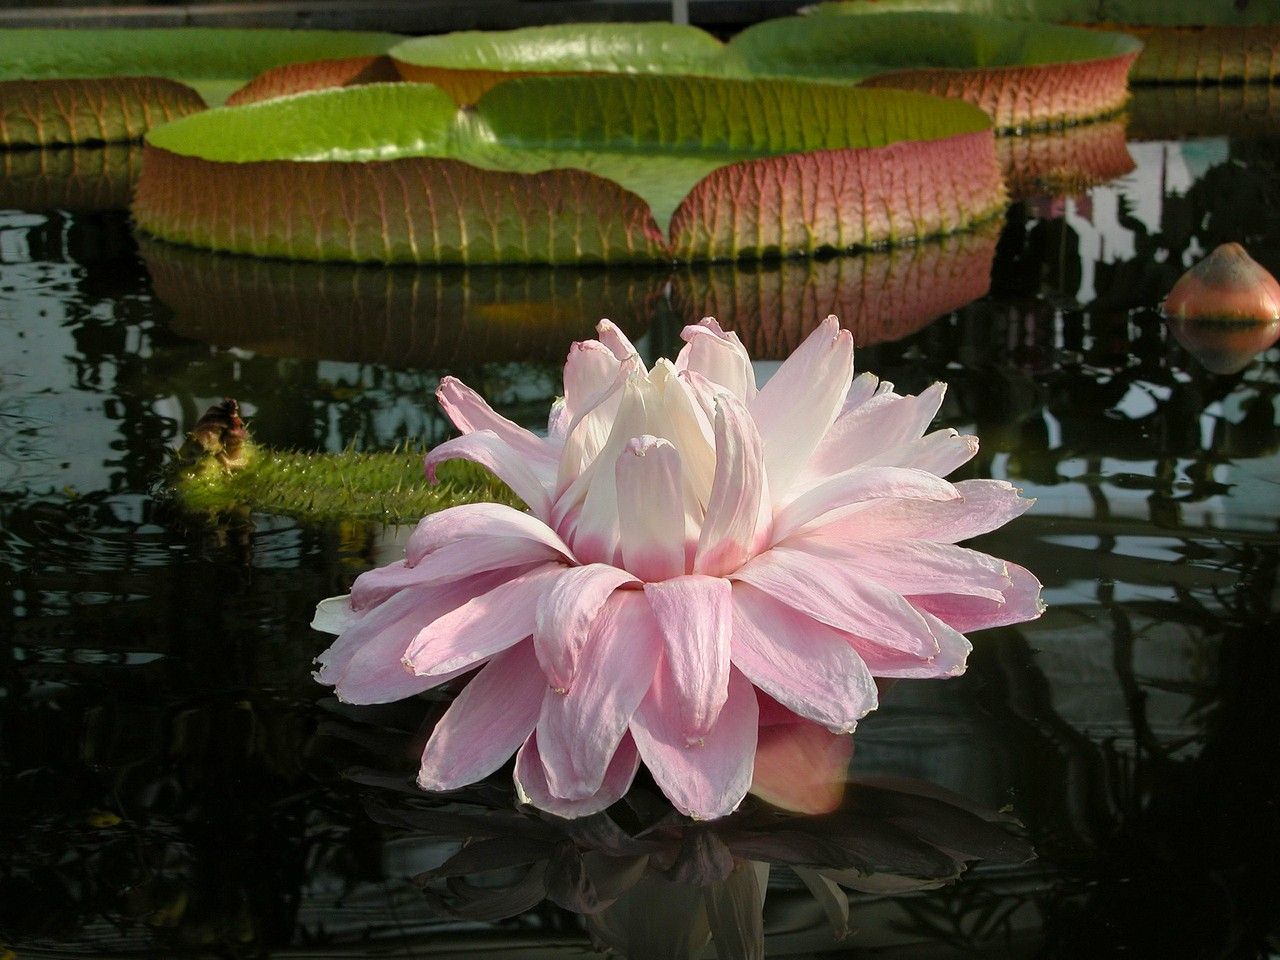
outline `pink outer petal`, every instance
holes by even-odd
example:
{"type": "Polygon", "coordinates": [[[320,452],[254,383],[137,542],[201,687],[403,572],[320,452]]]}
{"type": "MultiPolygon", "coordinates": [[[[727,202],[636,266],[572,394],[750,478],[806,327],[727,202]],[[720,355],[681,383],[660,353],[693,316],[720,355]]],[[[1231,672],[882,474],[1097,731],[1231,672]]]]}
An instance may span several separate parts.
{"type": "Polygon", "coordinates": [[[444,411],[460,432],[467,434],[482,430],[492,431],[523,459],[545,485],[549,485],[554,477],[556,462],[551,448],[545,440],[494,411],[480,395],[453,376],[446,376],[441,380],[437,390],[437,397],[444,411]]]}
{"type": "Polygon", "coordinates": [[[481,430],[448,441],[432,449],[423,460],[429,482],[436,482],[436,468],[440,463],[453,459],[468,460],[488,469],[511,488],[536,517],[546,520],[550,515],[550,498],[547,488],[521,457],[493,431],[481,430]]]}
{"type": "Polygon", "coordinates": [[[926,471],[894,467],[855,468],[830,478],[807,491],[777,512],[774,517],[772,539],[774,543],[781,542],[814,521],[833,522],[860,503],[875,500],[930,500],[937,501],[956,500],[960,496],[952,484],[926,471]]]}
{"type": "Polygon", "coordinates": [[[722,397],[717,400],[715,418],[716,465],[711,491],[694,562],[694,572],[716,576],[728,574],[746,562],[754,552],[761,534],[767,535],[769,498],[765,476],[762,441],[744,405],[731,397],[722,397]]]}
{"type": "MultiPolygon", "coordinates": [[[[492,589],[422,627],[410,644],[402,662],[417,675],[426,677],[455,672],[504,650],[533,635],[538,601],[566,569],[558,564],[546,564],[492,589]]],[[[537,676],[545,683],[541,669],[537,676]]]]}
{"type": "Polygon", "coordinates": [[[757,736],[758,711],[756,695],[749,681],[736,671],[731,671],[728,687],[728,697],[715,724],[700,744],[689,745],[679,715],[679,703],[668,672],[661,665],[656,680],[631,721],[631,731],[642,759],[662,791],[680,812],[696,819],[708,820],[726,816],[736,809],[751,785],[757,736]]]}
{"type": "Polygon", "coordinates": [[[961,498],[948,501],[886,500],[867,503],[855,513],[816,529],[820,536],[848,540],[926,539],[941,543],[955,543],[995,530],[1024,513],[1036,500],[1021,497],[1017,488],[1005,481],[985,479],[959,481],[953,486],[961,498]]]}
{"type": "Polygon", "coordinates": [[[563,799],[585,799],[599,790],[608,765],[626,731],[633,714],[651,686],[662,650],[662,639],[650,607],[641,591],[617,591],[597,620],[571,688],[562,694],[549,689],[545,695],[538,725],[543,762],[550,791],[563,799]]]}
{"type": "Polygon", "coordinates": [[[620,547],[624,567],[641,580],[662,580],[684,574],[686,558],[686,530],[680,454],[669,441],[646,435],[631,440],[616,460],[615,476],[620,547]]]}
{"type": "Polygon", "coordinates": [[[417,784],[424,790],[435,791],[453,790],[477,781],[498,769],[531,734],[535,726],[546,684],[538,668],[531,643],[522,643],[494,657],[465,687],[438,723],[424,750],[417,784]]]}
{"type": "Polygon", "coordinates": [[[844,796],[855,743],[851,736],[835,734],[814,723],[799,721],[791,724],[773,725],[760,730],[751,793],[772,805],[791,812],[818,815],[831,812],[838,808],[844,796]]]}
{"type": "Polygon", "coordinates": [[[750,562],[733,575],[732,580],[748,583],[767,593],[780,603],[837,629],[920,659],[931,659],[938,651],[937,642],[924,619],[902,596],[865,579],[857,572],[806,553],[782,547],[776,547],[750,562]]]}
{"type": "Polygon", "coordinates": [[[597,335],[602,343],[612,351],[617,359],[621,361],[633,357],[638,357],[638,352],[627,336],[611,320],[603,319],[597,323],[597,335]]]}
{"type": "Polygon", "coordinates": [[[908,597],[912,605],[933,615],[954,629],[963,633],[999,626],[1009,625],[1037,619],[1044,611],[1045,607],[1040,595],[1041,585],[1037,578],[1023,567],[1009,562],[1007,566],[1012,585],[1004,592],[1004,603],[984,598],[951,594],[917,595],[908,597]]]}
{"type": "Polygon", "coordinates": [[[352,588],[352,609],[364,610],[378,605],[405,588],[449,583],[492,570],[513,568],[560,559],[562,554],[543,544],[528,539],[499,537],[495,538],[467,538],[442,547],[430,555],[425,562],[413,567],[401,561],[359,575],[352,588]]]}
{"type": "MultiPolygon", "coordinates": [[[[626,395],[626,387],[642,368],[637,358],[619,363],[614,379],[604,388],[583,403],[583,409],[574,411],[566,431],[565,440],[561,450],[555,489],[555,498],[557,502],[591,466],[608,440],[626,395]]],[[[580,490],[571,502],[579,503],[584,494],[580,490]]],[[[554,522],[558,524],[561,515],[558,511],[554,522]]]]}
{"type": "Polygon", "coordinates": [[[700,740],[711,730],[727,696],[733,623],[733,591],[729,580],[698,575],[674,578],[660,583],[646,583],[644,589],[664,642],[664,664],[672,683],[673,707],[689,743],[700,740]]]}
{"type": "Polygon", "coordinates": [[[863,462],[862,467],[881,466],[897,466],[917,469],[945,477],[973,458],[980,448],[977,436],[959,434],[956,430],[950,428],[932,432],[921,438],[894,447],[863,462]]]}
{"type": "Polygon", "coordinates": [[[570,560],[574,559],[568,547],[544,522],[529,514],[507,505],[494,503],[474,503],[452,507],[424,517],[416,526],[406,545],[406,561],[409,566],[418,566],[435,551],[458,540],[493,537],[522,538],[542,544],[560,553],[570,560]]]}
{"type": "Polygon", "coordinates": [[[598,341],[585,341],[572,344],[566,362],[563,376],[565,407],[570,420],[589,410],[612,386],[616,380],[620,367],[620,361],[608,347],[598,341]]]}
{"type": "Polygon", "coordinates": [[[538,601],[534,634],[534,643],[540,664],[551,686],[559,690],[567,690],[573,680],[580,654],[587,642],[593,624],[611,595],[624,584],[639,582],[626,571],[604,564],[590,564],[568,569],[538,601]]]}
{"type": "Polygon", "coordinates": [[[359,620],[359,614],[354,611],[351,605],[351,598],[349,594],[324,599],[318,603],[310,626],[314,630],[339,636],[359,620]]]}
{"type": "Polygon", "coordinates": [[[405,590],[373,610],[358,615],[329,648],[317,657],[318,670],[315,677],[318,682],[333,686],[340,700],[353,703],[385,703],[411,696],[445,681],[445,677],[423,678],[413,676],[400,662],[409,644],[422,627],[501,582],[503,574],[488,574],[464,583],[435,587],[416,587],[405,590]]]}
{"type": "Polygon", "coordinates": [[[786,546],[842,566],[901,595],[948,592],[1002,601],[1006,590],[1011,587],[1007,566],[1002,560],[967,548],[921,540],[889,540],[874,542],[825,537],[820,529],[813,534],[791,538],[786,546]]]}
{"type": "Polygon", "coordinates": [[[940,645],[937,654],[927,660],[905,656],[899,651],[869,644],[858,638],[850,638],[874,676],[882,678],[913,678],[930,679],[955,677],[964,673],[972,646],[963,635],[929,613],[920,611],[940,645]]]}
{"type": "Polygon", "coordinates": [[[758,393],[750,357],[737,335],[723,330],[714,318],[707,317],[696,325],[686,326],[681,335],[686,344],[676,359],[676,369],[693,371],[730,392],[740,402],[749,403],[758,393]]]}
{"type": "Polygon", "coordinates": [[[838,319],[832,316],[825,319],[782,365],[750,404],[750,411],[758,427],[764,446],[766,470],[771,494],[775,504],[782,501],[791,485],[837,416],[848,392],[852,370],[853,341],[850,332],[840,329],[838,319]]]}
{"type": "Polygon", "coordinates": [[[514,777],[517,794],[521,802],[566,819],[585,817],[604,810],[622,798],[630,787],[639,768],[639,754],[630,735],[626,735],[611,758],[600,788],[591,796],[577,800],[567,800],[553,795],[548,784],[535,733],[517,753],[514,777]]]}
{"type": "Polygon", "coordinates": [[[845,635],[785,606],[750,585],[741,583],[734,586],[734,628],[732,646],[732,664],[757,687],[800,716],[838,732],[851,732],[859,720],[877,706],[877,691],[870,672],[845,635]]]}
{"type": "Polygon", "coordinates": [[[809,484],[856,467],[885,451],[919,439],[937,414],[946,390],[946,384],[936,383],[917,396],[900,396],[891,392],[877,394],[840,416],[826,433],[805,466],[802,483],[809,484]]]}
{"type": "Polygon", "coordinates": [[[892,390],[892,385],[870,373],[862,373],[855,377],[852,381],[842,404],[840,416],[845,415],[861,406],[874,396],[883,388],[886,393],[892,390]]]}

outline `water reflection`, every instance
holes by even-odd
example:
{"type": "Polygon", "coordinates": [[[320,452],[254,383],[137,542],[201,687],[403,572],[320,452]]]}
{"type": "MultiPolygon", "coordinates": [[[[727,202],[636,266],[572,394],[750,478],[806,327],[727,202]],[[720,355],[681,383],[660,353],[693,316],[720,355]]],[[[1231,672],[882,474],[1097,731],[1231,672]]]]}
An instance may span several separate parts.
{"type": "Polygon", "coordinates": [[[114,144],[99,146],[6,150],[0,153],[0,208],[37,212],[56,210],[89,213],[127,210],[131,201],[132,189],[141,171],[142,144],[114,144]]]}
{"type": "Polygon", "coordinates": [[[637,340],[654,325],[679,328],[684,318],[714,315],[735,328],[758,357],[783,358],[828,314],[840,315],[862,345],[900,338],[986,293],[1000,225],[988,223],[977,230],[901,249],[821,260],[786,260],[772,263],[613,268],[393,268],[272,261],[216,254],[145,239],[140,244],[158,298],[174,310],[173,329],[185,336],[271,355],[450,369],[466,364],[520,361],[561,361],[571,341],[592,337],[596,320],[606,315],[637,340]]]}

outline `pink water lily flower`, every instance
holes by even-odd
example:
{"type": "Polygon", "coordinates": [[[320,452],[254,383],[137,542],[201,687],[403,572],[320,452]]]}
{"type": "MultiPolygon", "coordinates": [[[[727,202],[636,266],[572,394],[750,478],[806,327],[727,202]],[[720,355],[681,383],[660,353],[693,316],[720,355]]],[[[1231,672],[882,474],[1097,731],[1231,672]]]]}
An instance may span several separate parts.
{"type": "Polygon", "coordinates": [[[740,339],[710,319],[684,329],[685,345],[675,363],[661,360],[649,370],[619,328],[603,320],[596,340],[573,345],[564,370],[564,398],[553,407],[545,439],[505,419],[459,381],[446,377],[437,394],[462,436],[438,446],[425,458],[428,475],[449,458],[469,459],[495,472],[528,506],[527,512],[496,504],[461,505],[422,519],[408,541],[405,559],[360,576],[349,596],[322,602],[314,625],[339,637],[320,658],[317,678],[353,704],[401,699],[477,670],[435,728],[423,755],[418,784],[431,792],[460,788],[497,770],[515,753],[515,783],[524,801],[565,818],[599,812],[624,795],[642,762],[677,810],[707,820],[732,813],[751,786],[762,702],[769,700],[834,732],[848,732],[878,703],[874,677],[950,677],[963,672],[970,648],[964,632],[1028,620],[1040,614],[1039,581],[1024,568],[955,544],[1003,525],[1031,505],[1006,481],[941,479],[976,454],[977,440],[948,429],[925,433],[943,401],[942,383],[908,397],[866,373],[854,378],[852,337],[830,316],[760,388],[740,339]]]}

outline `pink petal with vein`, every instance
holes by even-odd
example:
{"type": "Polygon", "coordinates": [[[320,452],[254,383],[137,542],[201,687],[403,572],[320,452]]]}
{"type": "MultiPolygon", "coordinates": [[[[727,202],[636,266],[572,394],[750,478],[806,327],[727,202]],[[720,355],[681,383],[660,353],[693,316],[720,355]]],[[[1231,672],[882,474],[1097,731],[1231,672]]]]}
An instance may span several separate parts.
{"type": "Polygon", "coordinates": [[[568,819],[589,816],[604,810],[622,798],[630,788],[639,767],[639,755],[631,735],[625,735],[611,759],[599,789],[589,797],[576,800],[568,800],[554,795],[550,790],[535,733],[517,753],[514,777],[518,795],[521,801],[557,816],[568,819]]]}
{"type": "Polygon", "coordinates": [[[832,627],[920,659],[928,659],[938,652],[937,642],[919,612],[899,594],[867,580],[848,568],[797,550],[778,547],[754,559],[733,575],[731,579],[748,583],[767,593],[781,603],[832,627]]]}
{"type": "Polygon", "coordinates": [[[522,643],[496,656],[470,681],[437,724],[424,750],[417,784],[424,790],[443,791],[456,789],[479,780],[498,769],[534,731],[546,683],[538,669],[531,643],[522,643]]]}
{"type": "Polygon", "coordinates": [[[852,645],[849,637],[788,607],[746,583],[734,585],[733,665],[760,689],[798,715],[838,732],[851,732],[859,720],[877,706],[877,692],[871,673],[852,645]]]}
{"type": "Polygon", "coordinates": [[[782,365],[749,405],[764,444],[766,471],[774,503],[782,502],[791,485],[838,414],[847,394],[852,373],[853,340],[850,332],[840,329],[838,320],[833,316],[827,318],[782,365]]]}
{"type": "Polygon", "coordinates": [[[625,333],[611,321],[607,319],[601,319],[597,325],[597,335],[602,343],[612,351],[619,361],[638,356],[638,352],[625,333]]]}
{"type": "Polygon", "coordinates": [[[410,588],[359,616],[316,661],[321,666],[315,676],[319,682],[334,686],[339,699],[353,703],[385,703],[411,696],[444,682],[447,677],[417,678],[400,663],[409,645],[422,627],[502,582],[506,574],[498,573],[444,586],[410,588]]]}
{"type": "Polygon", "coordinates": [[[543,483],[549,485],[555,473],[555,459],[547,441],[499,414],[477,393],[452,376],[446,376],[441,380],[437,390],[437,397],[444,411],[460,432],[466,434],[487,429],[495,433],[514,451],[521,456],[543,483]]]}
{"type": "Polygon", "coordinates": [[[618,591],[597,619],[581,666],[565,694],[549,690],[544,698],[538,726],[543,762],[550,792],[563,799],[584,799],[598,792],[610,761],[638,706],[652,684],[662,650],[662,639],[646,598],[640,591],[618,591]]]}
{"type": "Polygon", "coordinates": [[[877,500],[895,501],[908,500],[925,500],[942,501],[959,499],[960,495],[950,483],[925,471],[894,467],[855,468],[830,478],[812,488],[775,513],[772,534],[773,543],[781,542],[813,522],[831,523],[862,502],[877,500]]]}
{"type": "Polygon", "coordinates": [[[1037,619],[1045,609],[1041,596],[1041,585],[1037,578],[1024,568],[1010,562],[1007,566],[1012,583],[1010,588],[1005,591],[1003,603],[979,597],[950,594],[916,595],[908,598],[914,606],[933,615],[954,629],[964,633],[999,626],[1010,625],[1037,619]]]}
{"type": "Polygon", "coordinates": [[[658,583],[646,583],[644,589],[664,641],[664,665],[671,682],[671,704],[688,742],[699,741],[711,730],[728,694],[732,629],[733,599],[732,586],[728,580],[700,575],[679,577],[658,583]]]}
{"type": "Polygon", "coordinates": [[[1011,585],[1006,562],[974,550],[925,540],[907,540],[870,542],[828,537],[820,529],[813,534],[792,538],[787,546],[844,567],[901,595],[943,592],[982,597],[1001,602],[1011,585]]]}
{"type": "Polygon", "coordinates": [[[354,609],[363,610],[381,603],[401,590],[413,586],[439,585],[496,569],[524,568],[531,563],[541,563],[562,558],[562,554],[543,544],[528,539],[499,537],[495,538],[471,538],[455,541],[437,550],[424,562],[412,567],[401,561],[363,573],[352,586],[352,604],[354,609]]]}
{"type": "Polygon", "coordinates": [[[550,516],[550,497],[542,482],[518,454],[495,433],[488,430],[481,430],[448,441],[432,449],[425,457],[424,464],[429,482],[436,483],[436,469],[440,463],[453,459],[469,460],[489,470],[510,487],[537,517],[544,519],[550,516]]]}
{"type": "Polygon", "coordinates": [[[765,476],[762,441],[744,405],[731,397],[720,397],[716,407],[715,430],[716,467],[709,500],[699,539],[694,565],[695,572],[718,576],[732,572],[752,556],[762,535],[767,535],[769,519],[767,483],[765,476]]]}
{"type": "Polygon", "coordinates": [[[890,392],[877,394],[839,416],[817,446],[805,468],[801,483],[810,484],[824,477],[843,472],[864,463],[884,451],[921,438],[939,410],[946,388],[945,384],[936,383],[917,396],[901,396],[890,392]]]}
{"type": "Polygon", "coordinates": [[[581,653],[586,644],[593,624],[612,594],[624,584],[639,582],[629,572],[604,564],[590,564],[585,566],[567,569],[537,603],[534,643],[540,664],[551,686],[556,689],[567,690],[571,685],[581,653]]]}
{"type": "MultiPolygon", "coordinates": [[[[531,636],[534,631],[538,599],[566,569],[558,564],[546,564],[500,585],[479,596],[422,627],[404,654],[404,662],[416,675],[428,677],[454,672],[500,652],[531,636]]],[[[542,672],[538,669],[538,676],[545,683],[542,672]]]]}
{"type": "Polygon", "coordinates": [[[704,821],[729,815],[738,807],[751,784],[757,738],[758,710],[755,693],[749,681],[736,671],[731,671],[727,698],[715,724],[699,744],[689,745],[680,722],[676,693],[668,671],[661,665],[653,686],[632,719],[631,730],[642,759],[667,797],[680,812],[704,821]]]}
{"type": "Polygon", "coordinates": [[[681,335],[686,342],[676,361],[676,370],[695,372],[723,388],[743,403],[749,403],[758,393],[750,357],[736,334],[725,332],[714,318],[707,317],[696,325],[686,326],[681,335]]]}
{"type": "Polygon", "coordinates": [[[670,442],[649,435],[631,440],[616,462],[615,473],[620,546],[623,566],[641,580],[664,580],[685,573],[686,539],[680,456],[670,442]]]}
{"type": "Polygon", "coordinates": [[[987,533],[1000,527],[1024,513],[1036,501],[1021,497],[1017,488],[1005,481],[985,479],[959,481],[954,487],[960,498],[946,501],[904,500],[883,500],[866,503],[858,512],[817,528],[815,532],[822,536],[850,540],[887,540],[924,538],[941,543],[954,543],[987,533]]]}
{"type": "Polygon", "coordinates": [[[522,538],[543,544],[561,553],[571,562],[574,558],[568,547],[545,523],[525,512],[504,504],[490,503],[474,503],[452,507],[427,516],[418,523],[406,545],[406,562],[410,566],[421,564],[430,554],[461,539],[489,537],[522,538]]]}

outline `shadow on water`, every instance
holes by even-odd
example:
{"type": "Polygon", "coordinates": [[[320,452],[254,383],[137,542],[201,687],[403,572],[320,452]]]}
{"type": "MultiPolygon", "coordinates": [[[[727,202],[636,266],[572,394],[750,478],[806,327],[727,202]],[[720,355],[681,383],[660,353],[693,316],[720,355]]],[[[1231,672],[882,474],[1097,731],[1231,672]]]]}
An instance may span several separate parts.
{"type": "Polygon", "coordinates": [[[1280,910],[1274,864],[1280,853],[1280,654],[1274,646],[1280,585],[1280,348],[1201,342],[1167,327],[1154,308],[1177,275],[1218,243],[1236,239],[1272,272],[1280,272],[1280,208],[1275,139],[1130,140],[1134,172],[1082,192],[1024,199],[1012,206],[998,236],[959,239],[949,258],[921,249],[810,265],[596,273],[341,270],[223,258],[136,241],[119,213],[0,213],[0,942],[23,956],[574,956],[632,929],[568,909],[600,855],[646,860],[628,879],[630,924],[655,897],[674,929],[683,915],[702,937],[707,891],[680,900],[659,885],[706,870],[744,904],[760,874],[739,864],[773,862],[760,929],[767,956],[846,955],[858,946],[905,957],[1262,956],[1273,942],[1280,910]],[[674,350],[680,324],[708,312],[741,326],[757,353],[781,357],[828,310],[868,318],[857,363],[914,392],[936,378],[951,382],[941,421],[979,433],[984,447],[967,473],[1010,479],[1040,501],[1022,520],[974,545],[1036,570],[1051,608],[1040,622],[978,634],[969,674],[949,683],[900,683],[859,729],[855,777],[934,784],[849,800],[825,821],[770,812],[756,800],[734,821],[700,826],[673,820],[638,794],[609,814],[617,833],[519,816],[501,779],[440,801],[395,790],[426,737],[438,700],[356,710],[336,706],[308,675],[323,640],[307,628],[312,605],[397,549],[398,534],[358,525],[310,526],[257,514],[179,517],[152,495],[169,448],[214,399],[238,396],[264,443],[309,449],[374,448],[446,435],[430,393],[445,372],[475,384],[505,413],[526,424],[544,420],[567,344],[612,310],[652,357],[674,350]],[[544,869],[511,919],[477,925],[447,914],[515,876],[433,875],[426,895],[408,879],[439,867],[464,838],[490,838],[514,875],[544,869]],[[987,860],[936,890],[855,890],[849,941],[835,941],[825,911],[840,908],[785,866],[950,880],[960,852],[987,860]],[[1034,861],[993,854],[994,834],[973,850],[929,832],[954,819],[1036,849],[1034,861]],[[858,832],[875,829],[911,846],[915,874],[858,832]],[[826,861],[851,837],[866,860],[836,868],[826,861]],[[992,825],[974,810],[1007,811],[1025,826],[992,825]]]}

